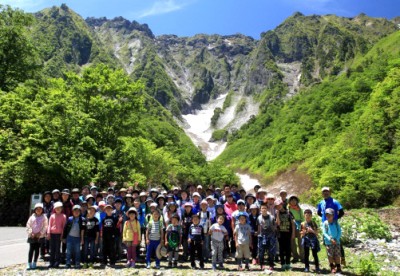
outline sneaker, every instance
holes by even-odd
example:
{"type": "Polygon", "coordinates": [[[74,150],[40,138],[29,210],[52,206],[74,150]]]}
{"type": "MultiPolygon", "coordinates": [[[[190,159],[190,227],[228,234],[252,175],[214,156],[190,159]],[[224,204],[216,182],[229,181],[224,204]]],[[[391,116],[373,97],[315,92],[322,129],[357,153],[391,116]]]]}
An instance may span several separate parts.
{"type": "Polygon", "coordinates": [[[26,270],[27,269],[28,270],[32,269],[32,265],[33,264],[29,263],[28,262],[26,270]]]}
{"type": "Polygon", "coordinates": [[[340,267],[336,269],[336,273],[342,273],[342,271],[340,267]]]}
{"type": "Polygon", "coordinates": [[[239,271],[243,271],[243,269],[241,265],[239,265],[237,270],[239,271]]]}
{"type": "Polygon", "coordinates": [[[168,262],[168,268],[172,268],[172,262],[168,262]]]}
{"type": "Polygon", "coordinates": [[[146,266],[146,269],[150,269],[150,264],[149,262],[146,266]]]}
{"type": "Polygon", "coordinates": [[[292,261],[292,263],[296,263],[300,260],[298,258],[294,258],[292,261]]]}
{"type": "Polygon", "coordinates": [[[158,265],[160,264],[156,265],[156,269],[160,269],[160,265],[158,265]]]}
{"type": "Polygon", "coordinates": [[[38,268],[37,267],[37,266],[36,262],[32,262],[31,268],[34,269],[38,268]]]}
{"type": "Polygon", "coordinates": [[[291,270],[292,268],[290,264],[287,264],[286,266],[286,270],[291,270]]]}
{"type": "Polygon", "coordinates": [[[66,269],[70,269],[71,267],[71,265],[70,264],[66,264],[65,267],[66,269]]]}
{"type": "Polygon", "coordinates": [[[131,265],[131,262],[129,261],[127,261],[126,266],[128,269],[131,265]]]}
{"type": "Polygon", "coordinates": [[[79,264],[77,265],[75,265],[75,269],[81,269],[83,267],[79,264]]]}
{"type": "Polygon", "coordinates": [[[306,273],[310,272],[309,268],[306,267],[304,270],[305,274],[306,273]]]}
{"type": "Polygon", "coordinates": [[[331,268],[331,272],[332,274],[336,274],[336,268],[331,268]]]}
{"type": "Polygon", "coordinates": [[[245,270],[250,271],[250,268],[248,264],[246,265],[245,266],[245,270]]]}
{"type": "Polygon", "coordinates": [[[191,269],[194,270],[196,269],[196,266],[191,266],[191,269]]]}
{"type": "Polygon", "coordinates": [[[281,268],[284,272],[286,269],[286,264],[282,264],[281,267],[281,268]]]}
{"type": "Polygon", "coordinates": [[[54,267],[54,264],[50,264],[46,267],[49,269],[54,267]]]}
{"type": "Polygon", "coordinates": [[[318,274],[322,272],[321,271],[319,267],[316,267],[315,272],[316,273],[318,274]]]}
{"type": "Polygon", "coordinates": [[[216,269],[216,265],[214,264],[212,264],[212,270],[215,271],[216,269]]]}
{"type": "Polygon", "coordinates": [[[131,268],[135,268],[135,262],[131,262],[130,267],[131,268]]]}
{"type": "Polygon", "coordinates": [[[265,270],[265,266],[263,264],[261,267],[260,265],[260,270],[263,271],[265,270]]]}
{"type": "Polygon", "coordinates": [[[270,271],[274,271],[274,267],[272,266],[271,266],[267,269],[270,271]]]}
{"type": "Polygon", "coordinates": [[[341,261],[341,265],[345,267],[346,266],[346,262],[345,258],[342,258],[341,261]]]}
{"type": "Polygon", "coordinates": [[[257,264],[257,260],[254,258],[252,261],[252,265],[256,265],[257,264]]]}
{"type": "Polygon", "coordinates": [[[178,262],[176,261],[174,261],[173,265],[176,269],[178,266],[178,262]]]}
{"type": "Polygon", "coordinates": [[[61,263],[57,262],[53,265],[54,268],[58,268],[60,264],[61,263]]]}

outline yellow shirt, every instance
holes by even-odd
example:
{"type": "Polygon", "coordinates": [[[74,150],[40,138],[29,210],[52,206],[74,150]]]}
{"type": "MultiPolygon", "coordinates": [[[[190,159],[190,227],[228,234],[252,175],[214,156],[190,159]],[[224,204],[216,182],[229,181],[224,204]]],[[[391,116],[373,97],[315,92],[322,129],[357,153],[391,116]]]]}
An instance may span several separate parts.
{"type": "Polygon", "coordinates": [[[132,222],[129,220],[128,219],[125,223],[123,231],[123,241],[133,241],[133,235],[134,233],[138,233],[138,240],[140,243],[141,237],[140,223],[136,220],[132,222]]]}

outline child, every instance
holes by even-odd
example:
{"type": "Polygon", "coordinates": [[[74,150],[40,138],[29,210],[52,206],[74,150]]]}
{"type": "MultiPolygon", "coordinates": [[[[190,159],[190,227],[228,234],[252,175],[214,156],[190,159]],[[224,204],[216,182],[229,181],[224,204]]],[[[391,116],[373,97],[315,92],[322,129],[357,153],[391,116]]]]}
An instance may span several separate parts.
{"type": "Polygon", "coordinates": [[[203,259],[204,258],[207,263],[210,257],[211,259],[209,247],[210,249],[210,236],[208,235],[208,231],[211,224],[211,220],[210,212],[206,209],[208,208],[208,204],[206,200],[202,200],[200,206],[201,210],[198,214],[200,219],[200,225],[203,227],[204,237],[202,248],[203,259]]]}
{"type": "Polygon", "coordinates": [[[228,234],[227,229],[223,226],[224,220],[225,220],[223,215],[218,215],[217,222],[218,223],[215,223],[210,227],[209,234],[211,237],[212,259],[212,269],[216,271],[216,267],[217,263],[219,264],[220,268],[223,268],[223,262],[224,238],[228,238],[228,234]]]}
{"type": "Polygon", "coordinates": [[[264,263],[264,255],[266,250],[268,253],[269,270],[272,271],[274,270],[274,257],[276,253],[276,230],[275,219],[273,214],[268,214],[267,207],[264,203],[261,207],[261,213],[258,219],[258,235],[259,261],[261,270],[265,270],[264,263]]]}
{"type": "Polygon", "coordinates": [[[72,211],[72,216],[68,218],[64,229],[63,236],[63,242],[67,241],[66,242],[67,249],[66,262],[66,268],[71,268],[71,256],[74,255],[75,264],[75,268],[80,268],[81,247],[84,243],[84,232],[86,225],[86,221],[81,215],[81,207],[78,205],[74,205],[72,211]]]}
{"type": "Polygon", "coordinates": [[[28,257],[28,262],[27,269],[36,269],[36,265],[39,255],[40,247],[44,242],[47,229],[48,225],[48,221],[47,217],[43,211],[43,204],[38,202],[35,206],[34,211],[30,218],[28,220],[26,225],[27,229],[28,238],[28,242],[30,245],[28,257]]]}
{"type": "Polygon", "coordinates": [[[122,221],[122,216],[120,220],[112,213],[113,209],[111,205],[106,205],[104,208],[106,214],[102,221],[101,233],[103,246],[102,247],[103,260],[102,262],[103,266],[107,266],[108,257],[110,262],[110,266],[113,267],[116,261],[115,259],[116,255],[115,248],[115,239],[118,231],[119,225],[122,221]]]}
{"type": "Polygon", "coordinates": [[[252,258],[252,264],[255,265],[258,263],[257,257],[258,251],[258,237],[257,239],[258,233],[258,223],[259,209],[257,205],[253,203],[254,204],[250,205],[249,212],[250,210],[249,218],[252,234],[252,248],[251,252],[252,258]]]}
{"type": "Polygon", "coordinates": [[[127,267],[131,267],[134,268],[135,266],[137,254],[136,249],[140,243],[141,239],[141,229],[140,224],[137,217],[138,215],[136,210],[133,206],[127,211],[126,215],[128,218],[124,224],[123,233],[123,241],[126,245],[127,249],[127,267]]]}
{"type": "Polygon", "coordinates": [[[100,230],[99,225],[99,220],[95,216],[96,210],[97,212],[97,207],[92,205],[88,207],[86,219],[86,226],[84,236],[83,261],[84,265],[83,268],[93,267],[93,264],[95,261],[96,254],[95,251],[99,241],[99,234],[100,230]],[[87,256],[90,255],[90,258],[87,256]]]}
{"type": "Polygon", "coordinates": [[[224,258],[226,258],[230,251],[234,246],[230,245],[230,240],[233,241],[233,231],[231,225],[231,217],[227,216],[224,210],[224,206],[222,205],[216,205],[216,218],[213,220],[212,221],[213,224],[217,222],[217,217],[222,215],[224,218],[223,226],[225,227],[228,233],[228,237],[225,239],[224,246],[224,258]]]}
{"type": "Polygon", "coordinates": [[[54,268],[52,267],[58,268],[61,260],[60,257],[60,251],[61,239],[64,229],[66,222],[66,216],[62,212],[63,204],[59,201],[54,203],[54,213],[50,217],[47,232],[47,237],[50,241],[50,262],[48,268],[54,268]]]}
{"type": "MultiPolygon", "coordinates": [[[[121,227],[118,229],[117,234],[115,239],[116,255],[116,260],[118,261],[122,259],[122,241],[123,223],[120,224],[121,227]],[[122,230],[121,228],[122,226],[122,230]]],[[[126,215],[124,211],[122,209],[122,201],[124,201],[120,198],[117,198],[115,201],[114,206],[115,208],[113,212],[114,216],[118,218],[119,220],[121,217],[123,222],[126,221],[126,215]]]]}
{"type": "MultiPolygon", "coordinates": [[[[163,223],[160,219],[160,211],[157,209],[155,209],[152,214],[152,216],[147,226],[146,235],[147,252],[146,253],[146,264],[147,262],[146,268],[149,269],[150,267],[151,260],[151,256],[156,253],[156,250],[159,245],[159,244],[164,242],[163,223]]],[[[156,254],[156,268],[159,269],[160,267],[160,259],[158,259],[156,254]]]]}
{"type": "Polygon", "coordinates": [[[238,270],[241,271],[243,270],[242,265],[242,261],[244,260],[246,270],[250,270],[249,267],[250,251],[250,247],[252,247],[252,242],[251,227],[247,223],[247,213],[240,213],[238,217],[239,223],[235,226],[234,233],[236,249],[236,258],[238,265],[238,270]]]}
{"type": "Polygon", "coordinates": [[[277,222],[278,232],[279,249],[280,259],[281,265],[283,270],[290,270],[291,268],[290,264],[291,250],[291,241],[295,236],[295,228],[294,219],[291,213],[283,207],[283,202],[280,198],[275,201],[275,207],[277,211],[279,218],[279,222],[277,222]]]}
{"type": "Polygon", "coordinates": [[[179,223],[179,216],[178,214],[174,214],[171,218],[171,224],[168,225],[166,230],[165,243],[166,248],[167,246],[169,256],[168,261],[168,265],[171,269],[172,267],[172,260],[173,262],[173,266],[177,268],[177,264],[179,256],[179,245],[181,244],[182,240],[182,230],[180,225],[178,225],[179,223]]]}
{"type": "Polygon", "coordinates": [[[301,227],[302,245],[304,249],[305,255],[305,268],[304,272],[309,272],[309,258],[310,248],[311,248],[315,264],[315,272],[320,274],[319,263],[318,252],[320,251],[320,247],[318,239],[318,228],[316,224],[312,219],[312,211],[309,209],[304,210],[305,222],[301,223],[301,227]]]}
{"type": "Polygon", "coordinates": [[[183,259],[183,260],[187,262],[189,249],[188,244],[189,230],[191,223],[192,225],[192,214],[193,216],[192,209],[192,205],[190,202],[186,202],[184,205],[185,210],[182,216],[182,235],[183,259]]]}
{"type": "Polygon", "coordinates": [[[325,210],[327,220],[323,224],[323,231],[324,243],[327,249],[328,260],[329,260],[331,271],[333,273],[341,273],[341,266],[340,262],[341,256],[340,248],[341,228],[337,220],[334,220],[334,215],[335,211],[331,208],[325,210]]]}
{"type": "MultiPolygon", "coordinates": [[[[50,191],[45,191],[43,195],[43,212],[46,216],[49,222],[49,220],[51,215],[53,211],[53,202],[51,201],[52,197],[52,195],[50,191]]],[[[49,253],[49,240],[47,239],[45,239],[45,241],[41,246],[40,258],[44,260],[46,252],[47,253],[49,253]]]]}
{"type": "Polygon", "coordinates": [[[215,218],[216,214],[215,203],[216,201],[213,195],[211,195],[206,198],[208,205],[207,211],[209,212],[210,216],[210,218],[211,220],[215,218]]]}
{"type": "Polygon", "coordinates": [[[194,214],[192,217],[193,222],[189,229],[189,237],[188,242],[190,246],[190,250],[191,266],[192,269],[196,269],[195,259],[196,255],[200,262],[200,269],[204,269],[204,263],[202,251],[202,247],[204,239],[204,235],[203,228],[200,224],[200,219],[198,214],[194,214]]]}
{"type": "Polygon", "coordinates": [[[295,222],[295,236],[293,240],[292,238],[291,246],[293,259],[293,263],[297,262],[299,259],[304,260],[304,254],[303,249],[301,246],[301,235],[300,237],[301,224],[304,220],[304,215],[302,210],[299,204],[299,198],[295,195],[291,195],[289,198],[289,203],[288,208],[292,215],[293,215],[295,222]]]}

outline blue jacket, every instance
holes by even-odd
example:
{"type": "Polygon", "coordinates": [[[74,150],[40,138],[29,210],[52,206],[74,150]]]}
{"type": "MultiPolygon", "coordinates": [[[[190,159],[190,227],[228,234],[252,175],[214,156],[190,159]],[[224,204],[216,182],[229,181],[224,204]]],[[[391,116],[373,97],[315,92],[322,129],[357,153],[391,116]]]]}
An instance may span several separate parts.
{"type": "Polygon", "coordinates": [[[339,202],[331,197],[329,197],[329,198],[321,200],[319,204],[317,206],[317,212],[322,215],[322,222],[325,222],[326,220],[326,215],[325,213],[326,209],[331,208],[335,211],[334,215],[334,219],[335,221],[339,219],[338,218],[339,210],[343,209],[343,208],[339,202]]]}
{"type": "Polygon", "coordinates": [[[340,244],[341,233],[341,228],[337,221],[334,220],[331,224],[327,221],[326,220],[323,224],[323,236],[325,245],[331,245],[331,239],[334,239],[338,245],[339,244],[340,244]]]}

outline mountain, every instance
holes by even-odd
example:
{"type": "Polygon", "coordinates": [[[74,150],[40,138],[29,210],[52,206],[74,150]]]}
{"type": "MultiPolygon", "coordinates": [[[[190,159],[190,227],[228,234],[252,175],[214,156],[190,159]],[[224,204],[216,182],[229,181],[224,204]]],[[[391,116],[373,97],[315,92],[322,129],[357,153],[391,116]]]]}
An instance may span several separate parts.
{"type": "MultiPolygon", "coordinates": [[[[248,171],[261,176],[267,181],[288,169],[298,169],[310,176],[316,187],[330,186],[335,192],[335,196],[348,208],[364,206],[383,206],[393,203],[400,195],[400,181],[398,180],[400,160],[399,142],[400,112],[399,106],[400,92],[400,53],[398,47],[400,40],[400,31],[397,31],[377,41],[369,51],[356,54],[352,65],[347,68],[345,73],[324,78],[321,82],[306,89],[301,89],[299,93],[291,98],[263,108],[261,113],[228,138],[228,146],[218,159],[234,168],[248,171]]],[[[312,196],[315,201],[321,195],[317,187],[312,196]]]]}

